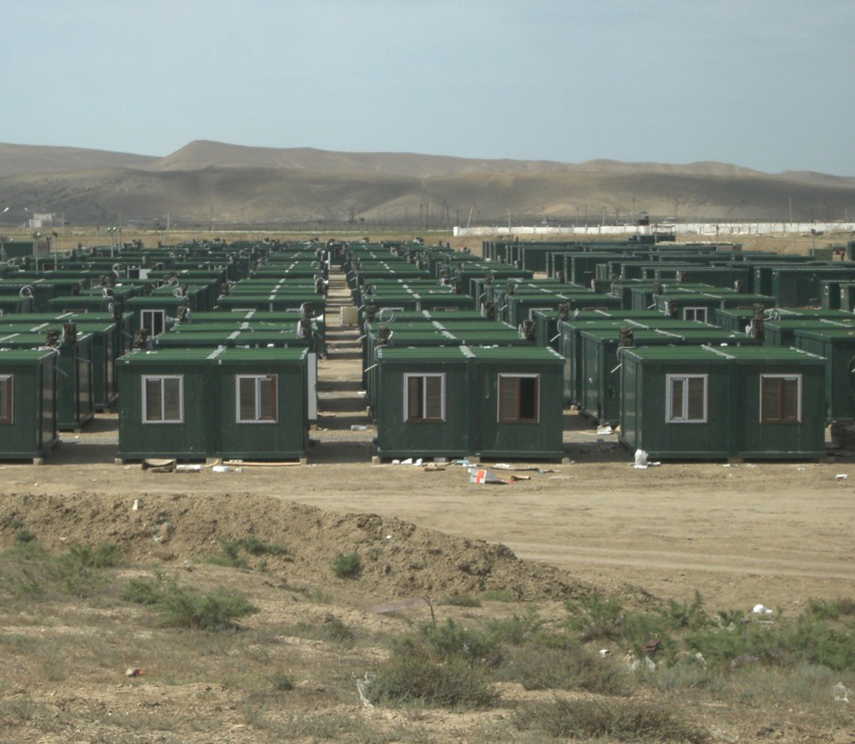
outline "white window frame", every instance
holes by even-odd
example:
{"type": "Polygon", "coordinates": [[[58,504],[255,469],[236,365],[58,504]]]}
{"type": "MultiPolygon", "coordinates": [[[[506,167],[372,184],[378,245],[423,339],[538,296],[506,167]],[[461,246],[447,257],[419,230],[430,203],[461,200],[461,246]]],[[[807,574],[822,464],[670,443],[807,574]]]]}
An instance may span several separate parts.
{"type": "Polygon", "coordinates": [[[497,398],[497,423],[502,424],[539,424],[541,421],[541,384],[540,380],[541,376],[539,373],[500,373],[497,378],[496,396],[497,398]],[[536,415],[534,419],[511,419],[503,420],[501,416],[501,382],[502,378],[515,379],[528,379],[533,378],[537,380],[537,404],[536,415]]]}
{"type": "Polygon", "coordinates": [[[184,390],[183,380],[185,375],[145,375],[141,377],[142,389],[142,423],[146,425],[177,424],[183,424],[185,421],[184,413],[185,409],[184,390]],[[165,415],[165,396],[163,392],[164,381],[170,379],[177,379],[179,382],[179,409],[180,417],[176,419],[149,420],[146,418],[147,410],[147,399],[146,384],[148,381],[157,380],[161,382],[161,413],[165,415]]]}
{"type": "Polygon", "coordinates": [[[683,308],[683,320],[691,320],[707,324],[709,315],[708,308],[703,306],[687,306],[683,308]],[[703,315],[704,320],[699,320],[697,316],[700,311],[703,315]],[[691,318],[687,317],[691,310],[695,317],[691,318]]]}
{"type": "MultiPolygon", "coordinates": [[[[161,322],[162,332],[166,331],[166,311],[161,309],[142,309],[140,312],[140,329],[146,328],[145,318],[147,313],[153,316],[157,314],[161,316],[161,322]]],[[[153,336],[160,335],[153,332],[156,324],[152,322],[151,325],[151,335],[153,336]]]]}
{"type": "Polygon", "coordinates": [[[803,420],[802,412],[803,390],[803,375],[798,372],[793,374],[761,374],[759,384],[759,423],[767,425],[783,425],[800,424],[803,420]],[[796,421],[774,421],[764,420],[763,401],[763,381],[766,379],[773,379],[796,380],[797,384],[797,416],[796,421]]]}
{"type": "Polygon", "coordinates": [[[14,375],[10,374],[0,375],[0,385],[8,385],[7,406],[7,416],[0,420],[0,425],[14,425],[14,375]]]}
{"type": "MultiPolygon", "coordinates": [[[[709,383],[708,374],[667,374],[666,379],[666,424],[705,424],[709,422],[709,383]],[[689,379],[702,379],[704,384],[703,397],[703,418],[688,419],[688,412],[689,401],[687,393],[683,398],[683,409],[680,413],[680,418],[676,417],[673,408],[673,383],[678,380],[688,382],[689,379]]],[[[684,389],[688,393],[688,383],[684,389]]]]}
{"type": "MultiPolygon", "coordinates": [[[[443,423],[447,421],[447,417],[446,413],[447,409],[446,402],[447,391],[446,382],[446,373],[404,373],[403,400],[403,419],[405,423],[418,424],[443,423]],[[413,378],[439,378],[441,382],[441,419],[428,419],[425,417],[426,411],[427,399],[425,394],[421,400],[422,414],[422,418],[418,419],[410,419],[409,402],[409,380],[413,378]]],[[[426,384],[423,389],[426,391],[426,384]]]]}
{"type": "Polygon", "coordinates": [[[257,424],[266,425],[279,423],[279,387],[278,374],[274,373],[268,374],[240,375],[235,375],[235,407],[236,423],[241,424],[257,424]],[[271,379],[272,377],[275,395],[274,417],[271,419],[262,419],[258,418],[261,406],[260,386],[258,381],[271,379]],[[241,403],[240,384],[242,379],[251,379],[255,381],[254,389],[255,405],[255,419],[245,419],[241,417],[241,403]]]}

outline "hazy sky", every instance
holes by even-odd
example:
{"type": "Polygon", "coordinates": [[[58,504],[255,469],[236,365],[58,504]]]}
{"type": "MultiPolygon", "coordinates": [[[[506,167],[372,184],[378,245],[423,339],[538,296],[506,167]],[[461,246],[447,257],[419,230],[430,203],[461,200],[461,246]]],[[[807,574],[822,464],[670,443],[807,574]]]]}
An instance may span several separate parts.
{"type": "Polygon", "coordinates": [[[314,147],[328,150],[410,152],[484,158],[546,159],[575,163],[596,158],[677,163],[716,159],[771,172],[800,168],[855,177],[855,1],[843,0],[409,0],[0,0],[0,142],[84,147],[164,156],[197,139],[267,147],[314,147]]]}

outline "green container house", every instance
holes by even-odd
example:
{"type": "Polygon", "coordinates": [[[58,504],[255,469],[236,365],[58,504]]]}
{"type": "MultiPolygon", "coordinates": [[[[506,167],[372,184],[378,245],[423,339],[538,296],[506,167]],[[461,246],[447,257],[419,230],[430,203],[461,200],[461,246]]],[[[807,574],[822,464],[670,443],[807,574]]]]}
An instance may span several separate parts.
{"type": "Polygon", "coordinates": [[[550,348],[480,348],[472,350],[476,358],[475,409],[478,414],[478,425],[475,431],[473,454],[483,458],[512,458],[559,459],[563,457],[562,357],[550,348]]]}
{"type": "Polygon", "coordinates": [[[831,423],[852,423],[855,419],[855,329],[841,329],[830,330],[797,330],[794,334],[794,347],[826,359],[825,382],[826,422],[831,423]]]}
{"type": "MultiPolygon", "coordinates": [[[[582,395],[579,403],[581,411],[603,425],[617,425],[620,421],[621,404],[620,393],[621,364],[617,354],[621,341],[621,329],[606,329],[608,330],[583,331],[581,337],[582,395]]],[[[697,329],[679,330],[638,330],[632,332],[632,345],[636,347],[653,346],[667,346],[706,345],[720,347],[759,345],[759,341],[743,333],[723,331],[718,329],[701,327],[697,329]]]]}
{"type": "Polygon", "coordinates": [[[212,394],[216,409],[214,456],[231,459],[255,460],[300,459],[305,457],[309,442],[308,429],[309,414],[308,407],[308,351],[304,349],[241,349],[231,348],[216,357],[212,364],[212,394]]]}
{"type": "Polygon", "coordinates": [[[473,416],[469,402],[469,364],[473,356],[463,347],[428,347],[396,349],[385,347],[376,350],[378,388],[383,391],[374,404],[374,415],[377,422],[377,453],[382,458],[433,457],[459,458],[470,454],[470,430],[473,416]]]}
{"type": "Polygon", "coordinates": [[[32,312],[34,305],[32,297],[26,297],[19,294],[13,294],[9,295],[0,295],[0,317],[12,314],[19,314],[32,312]]]}
{"type": "Polygon", "coordinates": [[[124,460],[164,457],[193,460],[214,457],[273,459],[292,459],[304,456],[308,438],[307,408],[308,352],[304,349],[209,349],[164,349],[152,351],[136,350],[119,360],[121,397],[118,457],[124,460]]]}
{"type": "Polygon", "coordinates": [[[635,331],[660,329],[678,333],[682,331],[691,331],[711,327],[692,321],[677,320],[658,314],[657,318],[622,318],[618,317],[594,320],[574,319],[560,322],[558,328],[560,335],[558,351],[564,360],[564,399],[566,403],[578,405],[581,401],[583,392],[583,378],[582,364],[583,356],[581,335],[583,331],[589,331],[630,328],[635,331]]]}
{"type": "Polygon", "coordinates": [[[377,352],[378,386],[382,391],[376,402],[378,454],[382,457],[457,457],[467,455],[489,459],[502,458],[554,459],[563,457],[563,412],[561,404],[561,357],[550,349],[478,348],[463,346],[448,348],[380,348],[377,352]]]}
{"type": "Polygon", "coordinates": [[[47,455],[59,442],[57,423],[56,398],[56,351],[47,349],[32,350],[2,348],[0,352],[0,459],[8,460],[31,459],[35,461],[47,455]]]}
{"type": "Polygon", "coordinates": [[[835,318],[831,319],[817,318],[806,318],[793,320],[783,319],[764,322],[764,345],[774,347],[795,347],[795,332],[800,331],[811,331],[822,332],[828,330],[845,330],[855,328],[855,316],[848,318],[835,318]]]}
{"type": "Polygon", "coordinates": [[[645,450],[652,459],[792,459],[817,458],[824,455],[825,414],[824,393],[825,362],[822,358],[794,349],[770,349],[766,347],[716,348],[706,346],[623,348],[617,354],[622,366],[621,385],[621,442],[633,450],[645,450]]]}
{"type": "MultiPolygon", "coordinates": [[[[94,416],[94,405],[92,383],[92,335],[84,333],[78,333],[76,327],[58,335],[61,339],[55,347],[57,376],[56,395],[57,425],[60,431],[73,431],[81,429],[94,416]]],[[[37,349],[45,347],[47,340],[45,333],[15,333],[0,337],[0,348],[13,349],[37,349]]]]}
{"type": "Polygon", "coordinates": [[[119,407],[119,440],[118,457],[127,460],[137,460],[155,457],[186,459],[205,459],[212,448],[210,438],[217,421],[207,379],[210,375],[209,361],[224,351],[207,349],[174,349],[151,351],[135,350],[118,360],[119,384],[121,392],[119,407]]]}

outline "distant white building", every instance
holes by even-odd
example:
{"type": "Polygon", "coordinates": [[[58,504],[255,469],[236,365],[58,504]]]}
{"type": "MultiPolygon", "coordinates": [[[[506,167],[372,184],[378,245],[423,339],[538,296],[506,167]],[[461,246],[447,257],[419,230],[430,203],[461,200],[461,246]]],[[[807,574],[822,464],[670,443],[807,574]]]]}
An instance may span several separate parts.
{"type": "Polygon", "coordinates": [[[53,226],[55,217],[54,213],[34,213],[29,220],[29,229],[41,229],[53,226]]]}

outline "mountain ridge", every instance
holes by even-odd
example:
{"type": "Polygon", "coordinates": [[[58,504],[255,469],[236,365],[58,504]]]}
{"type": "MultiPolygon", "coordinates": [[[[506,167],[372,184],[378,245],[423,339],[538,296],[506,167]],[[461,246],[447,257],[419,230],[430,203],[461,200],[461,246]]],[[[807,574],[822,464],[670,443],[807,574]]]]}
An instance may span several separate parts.
{"type": "MultiPolygon", "coordinates": [[[[844,219],[855,200],[855,179],[807,171],[768,174],[733,164],[709,162],[683,164],[633,163],[601,159],[576,164],[553,161],[476,159],[401,153],[350,153],[303,148],[256,148],[198,139],[162,158],[96,150],[0,144],[0,205],[26,205],[34,211],[64,213],[71,222],[111,223],[121,215],[143,222],[163,221],[167,213],[174,219],[202,222],[259,223],[327,222],[350,223],[361,219],[391,223],[425,225],[467,224],[467,220],[507,222],[509,215],[520,221],[543,220],[594,224],[631,219],[642,210],[654,217],[713,220],[773,220],[844,219]]],[[[11,225],[26,218],[18,206],[2,222],[11,225]]]]}

